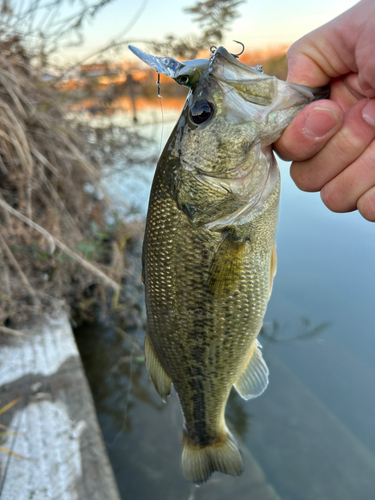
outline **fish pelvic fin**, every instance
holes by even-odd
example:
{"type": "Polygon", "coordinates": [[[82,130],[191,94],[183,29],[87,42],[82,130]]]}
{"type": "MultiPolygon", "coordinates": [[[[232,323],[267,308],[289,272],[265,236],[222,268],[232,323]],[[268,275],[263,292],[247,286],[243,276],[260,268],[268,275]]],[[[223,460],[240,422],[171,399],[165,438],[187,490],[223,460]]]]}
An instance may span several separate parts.
{"type": "Polygon", "coordinates": [[[234,386],[241,397],[246,400],[257,397],[264,392],[268,385],[268,380],[269,370],[263,358],[261,350],[261,345],[257,339],[255,339],[251,347],[248,361],[234,386]]]}
{"type": "Polygon", "coordinates": [[[162,366],[158,359],[147,333],[146,332],[145,343],[145,361],[146,367],[156,389],[162,400],[166,402],[171,390],[171,379],[162,366]]]}
{"type": "Polygon", "coordinates": [[[226,428],[224,436],[209,445],[202,446],[191,441],[188,436],[184,433],[183,438],[182,463],[182,470],[185,476],[196,485],[200,485],[208,480],[213,472],[218,471],[227,474],[238,476],[243,472],[243,461],[236,440],[226,428]]]}

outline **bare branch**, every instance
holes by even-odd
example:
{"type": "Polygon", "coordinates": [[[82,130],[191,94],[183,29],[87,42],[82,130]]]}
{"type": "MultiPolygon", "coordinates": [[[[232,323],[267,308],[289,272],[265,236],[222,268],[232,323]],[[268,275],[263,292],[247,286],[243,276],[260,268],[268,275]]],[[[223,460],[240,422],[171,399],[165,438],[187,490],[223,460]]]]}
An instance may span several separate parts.
{"type": "MultiPolygon", "coordinates": [[[[70,257],[91,272],[100,278],[101,278],[104,283],[112,288],[116,291],[120,291],[120,287],[118,284],[99,269],[83,258],[43,228],[13,208],[2,199],[0,197],[0,205],[7,210],[13,215],[17,217],[34,229],[42,234],[52,245],[51,254],[54,250],[55,245],[70,257]]],[[[10,251],[0,234],[1,241],[4,245],[5,250],[11,252],[10,251]]],[[[27,283],[28,283],[27,278],[23,275],[27,283]]],[[[18,270],[20,270],[17,262],[18,270]]],[[[13,260],[14,258],[12,254],[13,260]]]]}

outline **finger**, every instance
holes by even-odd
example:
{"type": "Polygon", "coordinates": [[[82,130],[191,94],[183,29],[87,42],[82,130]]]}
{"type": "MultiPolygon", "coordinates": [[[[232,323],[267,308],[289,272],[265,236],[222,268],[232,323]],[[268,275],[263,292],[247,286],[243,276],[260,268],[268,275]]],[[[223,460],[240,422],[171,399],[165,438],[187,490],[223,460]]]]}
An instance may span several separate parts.
{"type": "Polygon", "coordinates": [[[375,187],[373,187],[360,197],[357,203],[358,210],[365,219],[371,222],[375,222],[375,187]]]}
{"type": "Polygon", "coordinates": [[[333,20],[310,33],[292,45],[287,54],[288,68],[288,81],[311,86],[325,85],[331,79],[354,72],[358,74],[359,85],[361,89],[360,93],[370,97],[375,97],[375,85],[374,81],[375,73],[375,55],[373,47],[375,20],[375,4],[373,0],[363,0],[333,20]]]}
{"type": "Polygon", "coordinates": [[[375,140],[373,140],[360,157],[324,186],[321,191],[321,197],[325,205],[331,210],[335,212],[348,212],[356,209],[359,198],[375,185],[375,140]]]}
{"type": "Polygon", "coordinates": [[[365,90],[360,84],[360,76],[356,73],[351,73],[345,76],[344,76],[342,80],[349,90],[357,100],[366,97],[370,98],[375,96],[375,92],[373,89],[369,89],[365,90]]]}
{"type": "Polygon", "coordinates": [[[274,144],[277,154],[283,159],[288,161],[292,160],[301,161],[311,158],[319,152],[333,135],[339,130],[343,120],[343,113],[340,107],[336,103],[327,100],[309,104],[297,115],[293,121],[284,132],[279,140],[274,144]]]}
{"type": "MultiPolygon", "coordinates": [[[[288,70],[287,81],[290,82],[313,87],[320,87],[328,84],[332,77],[322,70],[321,66],[315,62],[316,56],[311,49],[309,39],[309,34],[307,36],[301,39],[290,47],[287,52],[287,58],[288,70]]],[[[340,75],[334,74],[335,77],[340,75]]]]}
{"type": "Polygon", "coordinates": [[[349,73],[357,68],[343,47],[341,38],[338,34],[334,34],[331,26],[332,22],[313,31],[296,42],[291,46],[287,52],[288,74],[287,81],[300,84],[316,87],[327,85],[333,79],[349,73]]]}
{"type": "Polygon", "coordinates": [[[337,103],[344,112],[345,112],[359,101],[366,97],[365,95],[358,92],[357,89],[359,89],[358,80],[357,75],[352,73],[341,78],[335,79],[331,82],[330,89],[330,99],[337,103]]]}
{"type": "Polygon", "coordinates": [[[361,1],[362,5],[367,4],[361,11],[366,14],[366,23],[361,23],[362,27],[356,47],[356,57],[358,64],[359,84],[365,94],[369,97],[375,97],[375,64],[374,41],[375,19],[375,2],[372,0],[361,1]]]}
{"type": "Polygon", "coordinates": [[[312,158],[301,162],[293,162],[290,171],[291,177],[299,188],[305,191],[319,191],[326,184],[357,159],[369,145],[375,137],[375,128],[368,124],[362,117],[362,112],[368,101],[367,99],[363,99],[347,111],[344,116],[344,121],[342,126],[338,132],[330,139],[323,149],[312,158]]]}
{"type": "Polygon", "coordinates": [[[375,127],[375,99],[371,99],[366,105],[363,110],[362,114],[363,118],[367,123],[373,127],[375,127]]]}
{"type": "Polygon", "coordinates": [[[361,88],[361,92],[368,97],[375,97],[375,92],[374,85],[371,80],[367,78],[367,74],[366,76],[362,73],[358,75],[358,79],[359,87],[361,88]]]}

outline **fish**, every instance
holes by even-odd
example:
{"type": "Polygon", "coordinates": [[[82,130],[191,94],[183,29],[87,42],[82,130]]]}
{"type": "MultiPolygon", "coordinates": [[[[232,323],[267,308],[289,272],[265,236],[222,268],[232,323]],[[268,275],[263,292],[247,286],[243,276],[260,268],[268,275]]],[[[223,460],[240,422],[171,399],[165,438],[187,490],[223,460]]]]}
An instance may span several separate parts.
{"type": "Polygon", "coordinates": [[[225,409],[232,385],[245,400],[259,396],[267,388],[269,371],[263,357],[258,337],[271,293],[277,264],[275,240],[278,217],[280,178],[277,163],[272,151],[272,144],[303,107],[314,100],[328,97],[329,88],[314,89],[282,81],[244,64],[222,47],[213,50],[209,58],[180,62],[172,58],[152,56],[131,45],[132,52],[158,72],[166,75],[190,89],[181,114],[165,146],[157,165],[151,189],[143,247],[143,278],[147,315],[145,342],[145,359],[147,370],[161,399],[166,402],[173,385],[181,406],[183,416],[182,471],[189,480],[198,485],[203,484],[215,471],[238,476],[243,472],[243,460],[236,441],[226,424],[225,409]]]}

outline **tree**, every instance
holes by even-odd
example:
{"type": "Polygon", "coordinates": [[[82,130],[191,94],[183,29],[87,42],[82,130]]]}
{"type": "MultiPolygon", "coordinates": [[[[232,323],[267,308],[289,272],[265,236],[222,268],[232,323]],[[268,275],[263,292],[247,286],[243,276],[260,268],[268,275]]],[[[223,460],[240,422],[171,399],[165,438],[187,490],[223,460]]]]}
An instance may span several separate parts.
{"type": "Polygon", "coordinates": [[[187,13],[193,15],[194,21],[200,26],[200,33],[197,37],[193,35],[183,38],[172,35],[167,36],[164,41],[158,42],[153,42],[150,44],[153,49],[167,56],[175,56],[187,59],[193,59],[200,50],[205,49],[209,49],[210,45],[220,44],[223,39],[225,31],[228,30],[230,23],[239,16],[237,9],[245,0],[206,0],[204,1],[199,1],[190,7],[185,9],[187,13]]]}

